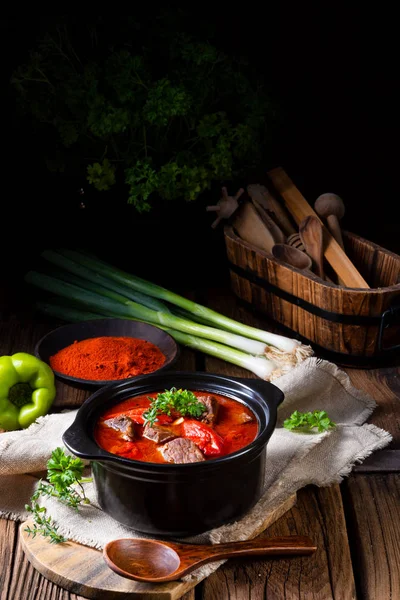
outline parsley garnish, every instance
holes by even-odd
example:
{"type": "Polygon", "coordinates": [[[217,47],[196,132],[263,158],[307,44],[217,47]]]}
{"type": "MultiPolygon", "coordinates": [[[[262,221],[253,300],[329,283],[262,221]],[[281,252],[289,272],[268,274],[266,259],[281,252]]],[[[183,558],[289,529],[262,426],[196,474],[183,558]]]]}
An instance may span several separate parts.
{"type": "Polygon", "coordinates": [[[300,432],[309,433],[313,432],[316,428],[320,432],[326,431],[331,428],[333,428],[337,425],[332,421],[329,418],[326,411],[316,411],[303,413],[295,410],[289,418],[284,421],[283,425],[286,429],[300,432]]]}
{"type": "Polygon", "coordinates": [[[145,420],[144,424],[154,425],[158,414],[165,414],[170,416],[172,410],[182,416],[188,415],[194,417],[200,417],[206,410],[205,405],[199,401],[193,392],[172,387],[169,391],[167,390],[163,393],[159,393],[156,398],[150,398],[151,404],[147,411],[143,414],[145,420]]]}
{"type": "Polygon", "coordinates": [[[58,447],[52,452],[51,457],[47,463],[47,479],[49,483],[40,480],[37,488],[35,492],[32,496],[30,505],[25,505],[26,510],[32,514],[34,523],[33,527],[26,527],[25,531],[34,538],[38,533],[50,539],[50,543],[62,543],[68,540],[58,533],[58,527],[54,522],[50,516],[46,516],[47,509],[39,505],[38,500],[40,496],[55,497],[68,506],[78,510],[78,506],[82,503],[88,504],[89,500],[86,497],[81,483],[92,480],[89,478],[82,479],[84,464],[81,459],[72,457],[65,454],[62,448],[58,447]],[[78,485],[80,490],[76,489],[78,485]]]}

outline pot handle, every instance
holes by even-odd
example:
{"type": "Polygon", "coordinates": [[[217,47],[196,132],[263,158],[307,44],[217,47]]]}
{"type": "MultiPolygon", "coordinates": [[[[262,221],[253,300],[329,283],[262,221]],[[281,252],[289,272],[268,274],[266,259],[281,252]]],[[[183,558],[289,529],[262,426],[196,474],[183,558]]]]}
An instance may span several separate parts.
{"type": "Polygon", "coordinates": [[[231,377],[240,383],[249,387],[255,391],[263,395],[266,395],[268,399],[272,401],[277,408],[283,401],[285,396],[283,392],[276,385],[261,379],[231,377]]]}
{"type": "Polygon", "coordinates": [[[103,455],[102,451],[93,441],[89,439],[87,435],[78,424],[75,422],[70,425],[70,427],[63,433],[62,440],[65,446],[77,457],[89,460],[94,460],[101,457],[103,455]]]}

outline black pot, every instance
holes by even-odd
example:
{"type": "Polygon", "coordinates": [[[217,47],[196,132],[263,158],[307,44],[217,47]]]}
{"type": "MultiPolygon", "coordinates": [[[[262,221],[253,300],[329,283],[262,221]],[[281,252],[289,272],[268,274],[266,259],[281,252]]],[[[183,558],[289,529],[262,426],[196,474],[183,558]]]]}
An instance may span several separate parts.
{"type": "Polygon", "coordinates": [[[266,456],[266,447],[276,425],[277,407],[285,396],[275,385],[258,379],[243,379],[199,372],[171,372],[143,375],[131,381],[109,385],[98,390],[86,400],[79,410],[73,423],[63,434],[63,443],[76,456],[92,461],[92,470],[99,504],[104,511],[119,522],[141,532],[154,535],[177,537],[197,534],[235,520],[248,511],[259,499],[263,490],[266,456]],[[203,391],[228,396],[248,406],[257,417],[259,429],[256,439],[246,447],[234,453],[218,458],[191,464],[163,464],[142,462],[120,457],[103,450],[94,440],[94,430],[96,421],[105,410],[130,397],[168,389],[172,387],[203,391]]]}

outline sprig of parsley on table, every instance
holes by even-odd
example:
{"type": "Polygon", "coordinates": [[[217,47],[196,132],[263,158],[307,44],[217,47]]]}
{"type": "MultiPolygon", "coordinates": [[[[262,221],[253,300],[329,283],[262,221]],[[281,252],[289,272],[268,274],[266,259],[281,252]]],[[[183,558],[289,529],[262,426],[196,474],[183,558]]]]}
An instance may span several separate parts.
{"type": "Polygon", "coordinates": [[[289,418],[284,421],[283,426],[288,430],[307,433],[313,433],[317,428],[318,432],[323,432],[335,427],[336,425],[328,416],[326,411],[320,411],[316,410],[312,412],[307,412],[303,413],[295,410],[289,418]]]}
{"type": "Polygon", "coordinates": [[[77,510],[81,503],[88,504],[89,500],[86,498],[82,483],[92,480],[89,478],[83,478],[84,464],[81,459],[66,455],[62,448],[58,447],[52,452],[51,457],[47,463],[47,482],[40,480],[36,490],[32,496],[30,505],[26,504],[25,508],[32,516],[34,523],[33,527],[26,527],[25,531],[34,538],[38,533],[45,537],[49,538],[50,543],[62,543],[67,541],[66,538],[58,533],[58,527],[50,516],[47,516],[47,509],[39,505],[38,501],[41,496],[54,497],[63,503],[77,510]]]}
{"type": "Polygon", "coordinates": [[[165,414],[170,416],[172,410],[182,416],[188,415],[194,417],[199,417],[207,410],[203,403],[199,401],[193,392],[173,387],[171,389],[159,394],[154,399],[149,397],[151,403],[148,409],[143,415],[145,420],[144,425],[148,424],[153,426],[157,419],[157,414],[165,414]]]}

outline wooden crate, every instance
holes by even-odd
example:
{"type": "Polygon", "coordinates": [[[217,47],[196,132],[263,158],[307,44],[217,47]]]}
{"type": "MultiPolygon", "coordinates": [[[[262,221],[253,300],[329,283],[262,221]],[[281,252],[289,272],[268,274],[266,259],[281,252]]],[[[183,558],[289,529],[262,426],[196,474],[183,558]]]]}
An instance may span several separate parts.
{"type": "Polygon", "coordinates": [[[372,366],[400,355],[400,256],[350,232],[343,232],[346,252],[360,272],[369,283],[371,289],[357,289],[338,286],[322,281],[311,272],[307,274],[276,259],[267,253],[256,249],[238,237],[230,224],[224,227],[224,236],[232,288],[236,296],[252,309],[260,312],[271,318],[283,327],[283,332],[311,345],[316,353],[341,364],[364,366],[372,366]]]}

